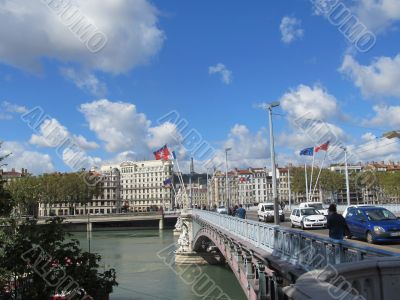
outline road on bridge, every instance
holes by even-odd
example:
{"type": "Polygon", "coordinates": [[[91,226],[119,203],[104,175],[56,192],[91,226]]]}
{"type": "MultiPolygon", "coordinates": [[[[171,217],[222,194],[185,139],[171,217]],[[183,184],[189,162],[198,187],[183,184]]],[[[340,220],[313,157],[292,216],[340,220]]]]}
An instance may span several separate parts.
{"type": "MultiPolygon", "coordinates": [[[[391,243],[393,244],[389,244],[371,245],[372,246],[381,249],[395,251],[400,253],[400,243],[391,243]]],[[[326,229],[307,229],[307,232],[312,233],[318,235],[323,235],[327,236],[328,234],[328,230],[326,229]]],[[[258,211],[251,210],[247,212],[247,217],[249,220],[258,221],[257,212],[258,211]]],[[[282,226],[286,227],[291,228],[291,224],[289,220],[289,216],[287,214],[286,216],[286,221],[281,223],[282,226]]],[[[367,244],[367,242],[361,240],[353,239],[350,241],[356,242],[362,244],[367,244]]],[[[296,228],[295,230],[302,230],[296,228]]],[[[269,223],[272,224],[274,223],[269,223]]]]}

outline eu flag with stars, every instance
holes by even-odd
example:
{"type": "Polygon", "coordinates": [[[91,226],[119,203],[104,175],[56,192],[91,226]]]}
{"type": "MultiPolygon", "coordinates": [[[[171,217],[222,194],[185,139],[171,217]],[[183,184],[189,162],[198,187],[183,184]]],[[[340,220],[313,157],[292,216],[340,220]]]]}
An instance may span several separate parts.
{"type": "Polygon", "coordinates": [[[300,151],[300,155],[305,156],[313,156],[314,154],[314,147],[309,147],[311,148],[306,148],[300,151]]]}

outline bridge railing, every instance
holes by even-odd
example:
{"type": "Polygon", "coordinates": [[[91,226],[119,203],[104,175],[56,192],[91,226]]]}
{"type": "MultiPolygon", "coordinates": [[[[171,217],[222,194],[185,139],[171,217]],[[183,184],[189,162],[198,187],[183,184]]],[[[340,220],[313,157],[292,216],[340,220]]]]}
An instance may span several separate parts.
{"type": "Polygon", "coordinates": [[[348,262],[354,262],[378,257],[393,256],[400,256],[400,253],[394,252],[352,242],[346,240],[340,241],[294,229],[253,221],[202,210],[193,210],[193,216],[200,219],[219,230],[224,232],[233,239],[237,238],[251,244],[256,248],[258,248],[300,267],[307,270],[348,262]]]}

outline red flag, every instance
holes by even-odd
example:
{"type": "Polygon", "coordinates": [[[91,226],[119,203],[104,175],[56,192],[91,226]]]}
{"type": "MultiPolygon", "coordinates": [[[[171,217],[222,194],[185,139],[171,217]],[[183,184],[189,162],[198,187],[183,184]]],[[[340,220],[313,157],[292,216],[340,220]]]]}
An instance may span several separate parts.
{"type": "Polygon", "coordinates": [[[329,147],[330,142],[329,141],[319,146],[315,147],[315,151],[316,153],[320,151],[320,150],[327,151],[329,147]]]}
{"type": "Polygon", "coordinates": [[[158,150],[154,152],[153,153],[155,157],[156,160],[167,160],[169,159],[171,154],[170,153],[169,149],[168,149],[167,145],[164,145],[163,147],[158,150]]]}

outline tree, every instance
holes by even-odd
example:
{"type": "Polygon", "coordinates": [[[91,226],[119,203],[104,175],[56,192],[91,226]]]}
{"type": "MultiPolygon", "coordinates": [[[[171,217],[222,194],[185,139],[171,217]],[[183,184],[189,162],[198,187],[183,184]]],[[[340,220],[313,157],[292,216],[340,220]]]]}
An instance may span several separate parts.
{"type": "MultiPolygon", "coordinates": [[[[339,173],[333,172],[327,169],[322,169],[318,184],[321,189],[326,192],[333,194],[337,192],[344,187],[344,175],[339,173]]],[[[306,194],[306,190],[305,183],[306,185],[305,176],[305,169],[301,167],[295,167],[291,170],[291,174],[293,174],[292,183],[292,189],[295,193],[306,194]]],[[[313,186],[316,183],[320,169],[318,167],[314,167],[313,176],[313,186]]],[[[310,184],[311,176],[311,168],[307,168],[308,184],[310,184]]],[[[314,186],[311,188],[314,189],[314,186]]]]}
{"type": "MultiPolygon", "coordinates": [[[[5,182],[2,177],[2,174],[0,174],[0,216],[8,216],[11,212],[13,208],[14,204],[13,204],[11,196],[9,192],[4,188],[5,182]]],[[[7,155],[0,156],[0,168],[3,166],[2,161],[3,161],[11,154],[7,154],[7,155]]],[[[1,149],[2,142],[0,142],[0,147],[1,149]]]]}
{"type": "Polygon", "coordinates": [[[327,169],[323,169],[321,173],[320,182],[320,187],[323,191],[328,192],[331,194],[331,199],[334,199],[333,195],[337,193],[340,190],[344,188],[345,181],[345,177],[343,174],[335,172],[332,171],[327,169]]]}
{"type": "Polygon", "coordinates": [[[115,269],[110,269],[100,273],[99,269],[100,255],[82,251],[78,241],[68,239],[69,235],[65,233],[62,227],[62,219],[54,218],[45,225],[37,225],[35,220],[25,220],[21,225],[14,219],[8,219],[0,229],[0,285],[0,299],[26,299],[37,300],[48,299],[57,292],[61,292],[62,288],[57,290],[56,286],[60,284],[65,288],[69,283],[74,283],[71,289],[82,288],[95,299],[105,299],[117,284],[115,269]]]}
{"type": "Polygon", "coordinates": [[[90,201],[94,196],[99,194],[100,188],[100,183],[87,172],[81,172],[77,173],[67,173],[63,174],[59,173],[46,174],[39,176],[30,176],[21,178],[11,182],[7,188],[15,204],[21,213],[37,216],[37,210],[39,203],[50,205],[58,205],[62,206],[63,203],[69,205],[69,213],[74,215],[74,208],[75,204],[80,203],[85,204],[90,201]]]}
{"type": "Polygon", "coordinates": [[[382,188],[386,195],[396,197],[400,197],[400,172],[382,172],[382,173],[378,175],[378,179],[379,185],[382,188]]]}

